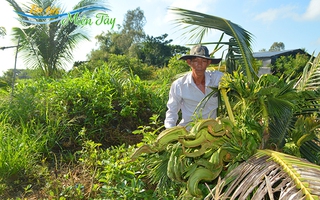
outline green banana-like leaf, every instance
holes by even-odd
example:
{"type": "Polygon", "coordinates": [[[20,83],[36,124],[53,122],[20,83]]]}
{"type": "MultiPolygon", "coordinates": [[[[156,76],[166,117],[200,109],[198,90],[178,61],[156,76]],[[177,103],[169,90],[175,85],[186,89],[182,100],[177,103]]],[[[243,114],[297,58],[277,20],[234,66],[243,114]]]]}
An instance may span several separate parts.
{"type": "Polygon", "coordinates": [[[175,19],[177,26],[188,25],[182,29],[187,29],[183,36],[187,35],[191,35],[189,39],[195,40],[196,43],[201,43],[204,36],[208,33],[210,29],[215,29],[219,30],[235,39],[231,40],[232,44],[228,43],[230,47],[234,47],[241,56],[239,58],[241,66],[250,80],[252,80],[254,75],[255,79],[257,76],[253,67],[252,62],[253,58],[251,46],[251,43],[253,35],[249,32],[238,25],[226,19],[193,11],[188,10],[179,8],[169,8],[173,13],[179,16],[179,18],[175,19]]]}
{"type": "Polygon", "coordinates": [[[217,185],[205,199],[214,199],[213,195],[218,196],[222,199],[312,199],[319,199],[320,195],[320,166],[310,163],[303,159],[289,155],[274,151],[265,149],[266,150],[259,150],[256,154],[233,170],[225,177],[222,180],[220,185],[217,185]]]}

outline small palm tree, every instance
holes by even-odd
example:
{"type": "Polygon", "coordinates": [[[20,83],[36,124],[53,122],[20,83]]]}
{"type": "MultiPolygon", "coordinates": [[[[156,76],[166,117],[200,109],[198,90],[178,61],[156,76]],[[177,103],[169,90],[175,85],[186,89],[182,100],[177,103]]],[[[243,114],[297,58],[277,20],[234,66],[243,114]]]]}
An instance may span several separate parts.
{"type": "MultiPolygon", "coordinates": [[[[15,40],[20,39],[20,50],[24,58],[24,60],[27,66],[35,69],[39,69],[45,77],[53,77],[58,76],[59,73],[68,62],[72,61],[73,57],[72,52],[78,43],[81,41],[89,39],[84,28],[76,25],[75,23],[70,22],[62,23],[58,20],[55,21],[50,18],[42,19],[44,18],[36,18],[25,14],[31,12],[32,9],[36,8],[45,10],[47,8],[56,8],[55,12],[51,15],[66,14],[63,9],[56,0],[32,0],[32,4],[28,6],[24,5],[23,9],[13,0],[6,0],[13,7],[17,14],[23,28],[13,27],[13,35],[15,40]]],[[[82,0],[72,9],[75,10],[100,4],[101,6],[103,0],[82,0]]],[[[92,10],[87,12],[83,11],[79,11],[79,16],[85,16],[89,17],[94,11],[92,10]]],[[[46,14],[40,12],[31,13],[35,16],[41,17],[46,14]]]]}

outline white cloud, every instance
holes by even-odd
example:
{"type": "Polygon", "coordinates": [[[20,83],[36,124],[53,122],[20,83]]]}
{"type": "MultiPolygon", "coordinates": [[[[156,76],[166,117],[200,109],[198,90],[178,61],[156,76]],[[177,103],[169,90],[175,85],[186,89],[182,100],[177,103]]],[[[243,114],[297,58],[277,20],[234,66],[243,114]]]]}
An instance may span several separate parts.
{"type": "Polygon", "coordinates": [[[311,0],[307,9],[305,13],[303,14],[302,18],[306,20],[320,19],[320,0],[311,0]]]}
{"type": "Polygon", "coordinates": [[[265,22],[271,22],[276,20],[280,18],[294,18],[296,17],[296,13],[295,15],[294,11],[296,7],[288,5],[289,6],[283,6],[279,8],[270,9],[257,15],[256,15],[254,19],[257,20],[265,22]]]}
{"type": "Polygon", "coordinates": [[[299,7],[290,5],[284,6],[277,8],[270,9],[257,15],[256,15],[254,19],[257,20],[265,22],[272,22],[279,19],[288,18],[294,19],[299,21],[300,20],[311,20],[320,19],[320,0],[310,0],[309,4],[305,13],[303,14],[299,14],[296,12],[298,8],[299,7]]]}

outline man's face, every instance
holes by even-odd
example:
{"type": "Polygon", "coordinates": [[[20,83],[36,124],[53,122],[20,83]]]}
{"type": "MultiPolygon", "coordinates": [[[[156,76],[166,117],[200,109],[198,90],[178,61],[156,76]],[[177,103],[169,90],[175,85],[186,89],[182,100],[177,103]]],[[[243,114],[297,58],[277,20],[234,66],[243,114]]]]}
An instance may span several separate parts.
{"type": "Polygon", "coordinates": [[[208,66],[209,66],[211,61],[207,59],[198,57],[194,57],[196,58],[188,59],[187,62],[192,69],[193,70],[199,72],[203,71],[204,72],[208,66]]]}

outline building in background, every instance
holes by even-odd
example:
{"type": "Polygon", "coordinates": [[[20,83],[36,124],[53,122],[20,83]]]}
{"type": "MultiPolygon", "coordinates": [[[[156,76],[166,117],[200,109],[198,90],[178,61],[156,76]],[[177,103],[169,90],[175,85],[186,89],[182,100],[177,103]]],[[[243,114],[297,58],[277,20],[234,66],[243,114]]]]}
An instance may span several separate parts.
{"type": "Polygon", "coordinates": [[[282,56],[288,56],[292,55],[294,57],[298,54],[308,54],[310,57],[310,55],[303,50],[301,49],[292,49],[294,50],[275,51],[256,52],[253,53],[253,57],[258,60],[260,60],[262,61],[262,65],[259,70],[258,74],[259,76],[263,74],[270,73],[271,73],[271,70],[270,65],[274,65],[277,59],[278,58],[282,56]]]}

